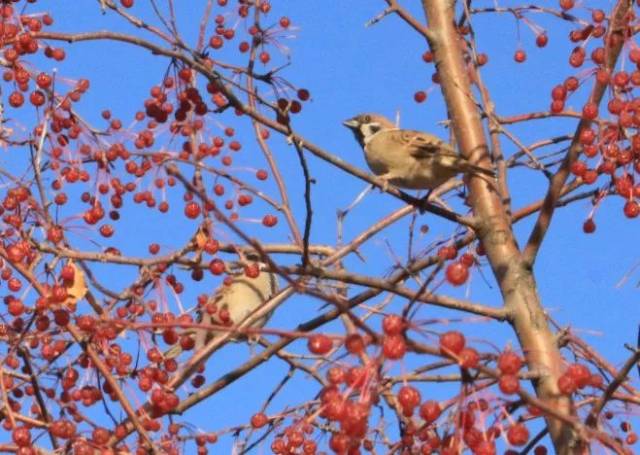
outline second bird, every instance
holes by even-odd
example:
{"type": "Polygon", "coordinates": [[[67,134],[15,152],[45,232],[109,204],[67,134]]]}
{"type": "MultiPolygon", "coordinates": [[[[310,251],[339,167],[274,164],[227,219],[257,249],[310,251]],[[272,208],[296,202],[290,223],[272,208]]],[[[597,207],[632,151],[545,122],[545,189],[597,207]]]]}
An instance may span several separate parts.
{"type": "Polygon", "coordinates": [[[412,130],[399,129],[388,119],[381,115],[368,113],[351,118],[342,124],[352,130],[358,143],[362,146],[367,163],[373,173],[382,179],[385,185],[389,183],[401,188],[417,190],[432,190],[456,175],[462,173],[480,174],[493,177],[494,172],[471,163],[459,155],[450,145],[434,135],[412,130]]]}

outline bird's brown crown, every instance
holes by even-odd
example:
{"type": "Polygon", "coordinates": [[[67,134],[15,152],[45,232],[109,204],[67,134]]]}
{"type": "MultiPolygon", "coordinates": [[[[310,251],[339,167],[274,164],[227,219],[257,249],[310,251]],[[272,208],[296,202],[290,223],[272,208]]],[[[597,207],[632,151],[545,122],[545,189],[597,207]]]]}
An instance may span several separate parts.
{"type": "Polygon", "coordinates": [[[383,129],[394,128],[396,127],[392,121],[381,115],[373,113],[364,113],[356,116],[343,122],[344,125],[351,129],[358,128],[363,125],[376,125],[379,129],[383,129]]]}

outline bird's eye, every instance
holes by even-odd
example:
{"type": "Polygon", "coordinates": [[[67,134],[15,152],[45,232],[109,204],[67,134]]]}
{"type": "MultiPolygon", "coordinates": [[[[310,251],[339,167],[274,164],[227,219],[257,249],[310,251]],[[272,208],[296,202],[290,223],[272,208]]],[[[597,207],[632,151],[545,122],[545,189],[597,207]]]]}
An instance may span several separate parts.
{"type": "Polygon", "coordinates": [[[369,122],[371,121],[371,116],[369,115],[365,115],[364,118],[364,122],[368,123],[369,122]]]}

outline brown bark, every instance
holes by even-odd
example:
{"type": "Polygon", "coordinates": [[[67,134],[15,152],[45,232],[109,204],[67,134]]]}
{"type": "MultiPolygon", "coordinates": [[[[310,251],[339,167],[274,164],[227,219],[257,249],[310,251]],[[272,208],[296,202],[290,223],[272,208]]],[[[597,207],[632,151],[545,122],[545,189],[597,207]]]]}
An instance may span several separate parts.
{"type": "MultiPolygon", "coordinates": [[[[494,186],[480,178],[472,177],[469,183],[470,203],[475,215],[480,219],[480,228],[476,231],[486,251],[488,259],[501,291],[505,307],[510,313],[509,322],[516,332],[530,370],[543,373],[542,378],[533,382],[537,396],[557,411],[567,415],[573,415],[572,401],[558,392],[557,381],[562,372],[562,357],[548,324],[545,312],[538,295],[534,273],[524,260],[516,241],[510,219],[494,186]]],[[[490,165],[487,144],[480,115],[475,104],[471,85],[463,57],[463,50],[454,20],[454,3],[446,0],[423,0],[423,6],[429,25],[430,46],[434,54],[442,90],[452,122],[452,127],[462,154],[469,159],[485,167],[490,165]]],[[[558,454],[575,454],[585,450],[584,442],[579,439],[570,426],[549,415],[546,419],[550,436],[558,454]]]]}

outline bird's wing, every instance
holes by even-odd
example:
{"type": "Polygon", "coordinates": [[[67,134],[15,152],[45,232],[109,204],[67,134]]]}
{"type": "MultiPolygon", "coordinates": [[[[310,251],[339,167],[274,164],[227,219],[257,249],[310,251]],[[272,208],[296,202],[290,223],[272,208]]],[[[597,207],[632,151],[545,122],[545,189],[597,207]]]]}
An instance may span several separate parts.
{"type": "Polygon", "coordinates": [[[435,136],[417,131],[413,130],[405,130],[399,129],[389,131],[390,139],[402,144],[403,148],[412,156],[417,159],[432,158],[437,153],[441,156],[459,157],[457,154],[450,145],[439,138],[435,136]]]}
{"type": "Polygon", "coordinates": [[[378,133],[380,135],[385,134],[384,139],[390,142],[401,144],[400,149],[417,160],[431,160],[435,158],[442,166],[456,169],[460,172],[478,173],[493,177],[495,171],[472,164],[458,154],[451,145],[436,136],[414,130],[394,129],[378,133]]]}
{"type": "Polygon", "coordinates": [[[409,155],[418,160],[425,159],[431,159],[437,154],[442,157],[449,156],[453,158],[458,158],[457,154],[449,144],[437,137],[432,135],[413,130],[397,129],[387,129],[376,134],[375,139],[386,143],[400,145],[394,150],[401,151],[409,155]]]}

